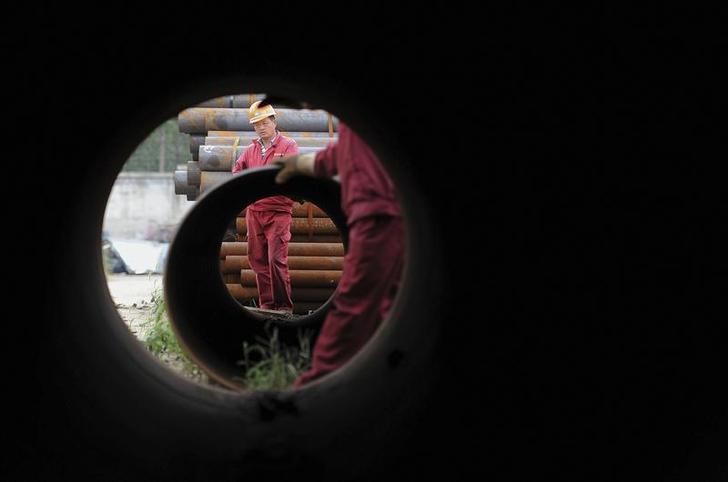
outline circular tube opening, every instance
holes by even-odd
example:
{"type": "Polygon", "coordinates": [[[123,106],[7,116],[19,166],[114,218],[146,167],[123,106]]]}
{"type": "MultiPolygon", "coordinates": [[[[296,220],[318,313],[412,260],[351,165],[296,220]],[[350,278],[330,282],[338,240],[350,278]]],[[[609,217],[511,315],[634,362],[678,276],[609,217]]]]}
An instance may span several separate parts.
{"type": "Polygon", "coordinates": [[[248,170],[217,186],[202,196],[181,225],[170,248],[164,285],[173,327],[190,355],[217,382],[230,388],[241,389],[246,387],[240,382],[240,365],[243,344],[268,336],[267,327],[274,325],[283,344],[296,345],[302,328],[319,329],[328,309],[329,300],[318,310],[294,320],[277,318],[261,312],[256,313],[243,307],[232,298],[220,275],[220,242],[229,224],[229,220],[254,201],[273,195],[282,195],[309,200],[327,213],[340,232],[345,247],[347,242],[346,218],[340,207],[340,185],[336,180],[298,177],[280,186],[273,181],[279,169],[275,165],[248,170]]]}
{"type": "MultiPolygon", "coordinates": [[[[216,384],[235,390],[247,388],[240,380],[240,363],[243,343],[269,334],[268,328],[274,326],[282,343],[293,345],[298,340],[302,330],[311,330],[314,340],[332,302],[331,297],[317,309],[295,320],[278,319],[243,308],[230,293],[220,263],[221,244],[231,219],[235,219],[243,208],[258,199],[275,194],[288,195],[310,201],[327,214],[341,234],[342,245],[347,243],[346,219],[341,210],[340,187],[337,181],[330,179],[297,178],[284,185],[275,185],[273,178],[277,171],[276,167],[264,167],[246,172],[234,179],[203,189],[178,192],[197,202],[194,208],[189,211],[168,252],[168,268],[164,274],[164,292],[173,328],[186,354],[205,371],[216,384]]],[[[187,169],[187,180],[193,179],[195,174],[187,169]]],[[[175,171],[175,182],[181,176],[175,171]]],[[[200,178],[200,188],[204,184],[200,178]]]]}
{"type": "MultiPolygon", "coordinates": [[[[262,299],[259,291],[257,271],[268,271],[271,264],[266,255],[272,251],[267,237],[262,236],[256,240],[257,246],[266,248],[265,252],[261,249],[251,253],[250,238],[254,236],[248,233],[247,205],[231,222],[220,244],[220,267],[221,275],[230,295],[244,307],[262,314],[293,321],[319,310],[327,310],[342,275],[344,255],[344,245],[341,232],[329,215],[315,203],[301,199],[293,203],[289,229],[283,230],[291,234],[283,237],[287,248],[278,250],[286,256],[282,263],[283,269],[279,270],[282,279],[288,279],[290,283],[291,313],[266,305],[267,299],[262,299]],[[259,266],[268,262],[268,270],[259,266]]],[[[277,243],[277,238],[272,235],[272,241],[277,243]]],[[[268,283],[267,277],[263,282],[268,283]]]]}

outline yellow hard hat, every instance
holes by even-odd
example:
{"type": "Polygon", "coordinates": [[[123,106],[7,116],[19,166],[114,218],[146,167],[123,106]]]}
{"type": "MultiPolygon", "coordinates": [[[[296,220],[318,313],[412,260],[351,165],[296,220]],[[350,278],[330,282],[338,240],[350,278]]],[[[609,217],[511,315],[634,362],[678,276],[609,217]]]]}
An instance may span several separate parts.
{"type": "Polygon", "coordinates": [[[249,109],[248,116],[250,124],[252,124],[262,120],[270,116],[275,116],[276,114],[273,108],[270,104],[264,106],[260,108],[258,107],[261,102],[260,100],[251,104],[249,109]]]}

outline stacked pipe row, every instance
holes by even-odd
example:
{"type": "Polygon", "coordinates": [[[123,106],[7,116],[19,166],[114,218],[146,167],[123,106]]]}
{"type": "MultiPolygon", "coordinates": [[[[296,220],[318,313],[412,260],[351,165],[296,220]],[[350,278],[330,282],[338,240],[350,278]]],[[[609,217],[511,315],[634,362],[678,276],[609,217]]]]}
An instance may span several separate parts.
{"type": "MultiPolygon", "coordinates": [[[[212,99],[180,113],[178,119],[180,132],[189,134],[193,161],[178,167],[174,174],[176,195],[186,195],[188,200],[195,200],[199,194],[232,176],[233,163],[257,137],[248,120],[247,113],[249,105],[264,96],[245,94],[212,99]]],[[[318,307],[330,297],[340,280],[344,249],[339,232],[331,219],[317,205],[294,203],[289,250],[289,269],[295,313],[304,314],[318,307]]],[[[279,108],[275,107],[279,131],[297,142],[300,153],[314,152],[324,148],[328,143],[336,140],[337,119],[325,112],[279,108]]],[[[253,304],[258,296],[254,274],[247,258],[246,226],[244,209],[235,220],[236,242],[223,242],[220,251],[220,263],[223,280],[232,296],[245,304],[253,304]]]]}
{"type": "MultiPolygon", "coordinates": [[[[291,230],[292,237],[288,252],[288,265],[292,289],[292,298],[294,302],[294,313],[303,314],[315,309],[325,302],[333,293],[341,278],[343,263],[344,249],[338,231],[333,223],[319,207],[307,202],[302,205],[297,202],[294,206],[291,230]]],[[[258,294],[255,277],[247,256],[247,241],[222,242],[220,253],[220,262],[223,279],[232,296],[242,302],[257,300],[258,294]]],[[[240,213],[236,220],[236,226],[239,239],[245,239],[246,229],[244,213],[240,213]]]]}
{"type": "MultiPolygon", "coordinates": [[[[176,194],[186,195],[188,200],[195,200],[199,194],[230,177],[233,163],[257,136],[248,119],[248,106],[263,95],[238,95],[213,99],[183,111],[178,116],[179,131],[190,135],[190,150],[194,161],[187,163],[186,167],[179,166],[174,174],[176,194]]],[[[322,149],[330,142],[336,140],[338,121],[334,116],[324,111],[315,110],[279,108],[275,107],[278,128],[283,134],[296,140],[301,154],[322,149]]]]}

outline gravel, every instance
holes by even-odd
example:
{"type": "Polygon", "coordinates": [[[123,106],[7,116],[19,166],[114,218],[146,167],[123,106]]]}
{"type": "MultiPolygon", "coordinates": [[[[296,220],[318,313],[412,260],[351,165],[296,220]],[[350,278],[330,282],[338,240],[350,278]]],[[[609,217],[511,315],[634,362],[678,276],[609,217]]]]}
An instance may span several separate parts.
{"type": "MultiPolygon", "coordinates": [[[[142,275],[108,274],[107,281],[110,294],[121,317],[133,334],[142,342],[151,326],[151,318],[154,306],[153,301],[153,293],[162,288],[162,275],[156,274],[142,275]]],[[[186,378],[204,384],[209,384],[209,378],[203,373],[189,374],[184,368],[183,360],[173,355],[163,354],[158,358],[164,365],[186,378]]]]}

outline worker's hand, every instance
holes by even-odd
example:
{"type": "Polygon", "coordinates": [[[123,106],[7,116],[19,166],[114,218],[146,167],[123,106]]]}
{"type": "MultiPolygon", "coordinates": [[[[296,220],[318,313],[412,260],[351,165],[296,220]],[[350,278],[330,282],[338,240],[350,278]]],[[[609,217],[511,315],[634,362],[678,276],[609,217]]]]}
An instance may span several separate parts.
{"type": "Polygon", "coordinates": [[[314,169],[315,153],[308,153],[299,155],[284,157],[275,161],[275,164],[280,164],[282,168],[275,177],[275,182],[278,184],[282,184],[286,182],[292,177],[300,175],[314,176],[314,169]]]}

